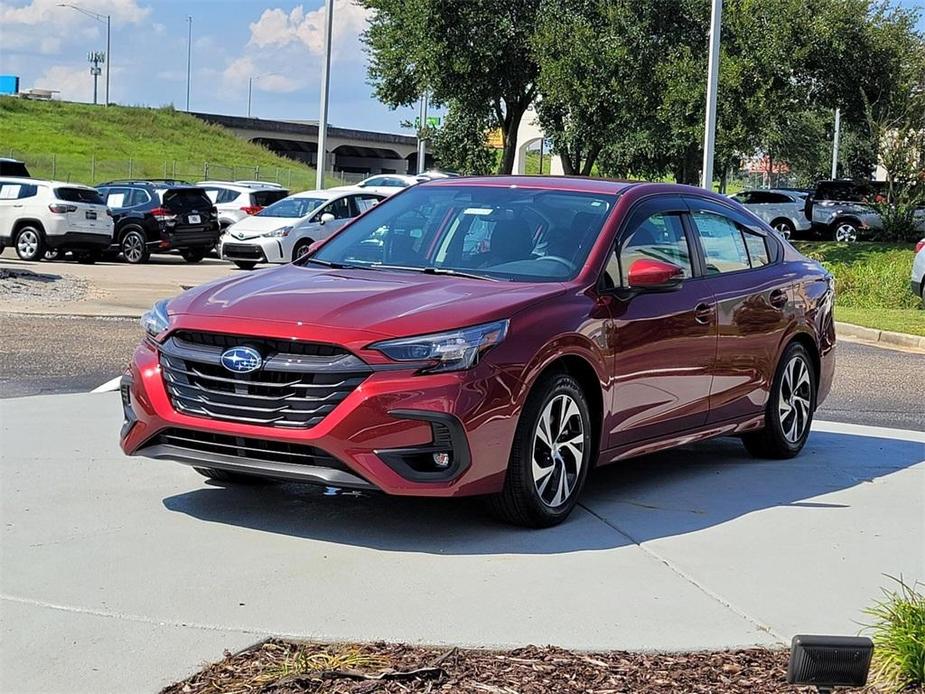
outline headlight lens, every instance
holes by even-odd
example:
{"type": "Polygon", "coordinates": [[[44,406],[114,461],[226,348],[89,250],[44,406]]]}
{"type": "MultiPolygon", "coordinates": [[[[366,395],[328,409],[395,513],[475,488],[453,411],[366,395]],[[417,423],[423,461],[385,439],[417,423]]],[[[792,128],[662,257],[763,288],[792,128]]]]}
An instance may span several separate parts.
{"type": "Polygon", "coordinates": [[[167,329],[169,322],[167,310],[168,299],[157,301],[152,308],[141,316],[140,322],[143,328],[148,335],[155,337],[167,329]]]}
{"type": "Polygon", "coordinates": [[[265,236],[276,238],[286,237],[291,231],[293,227],[291,226],[285,226],[269,232],[265,236]]]}
{"type": "Polygon", "coordinates": [[[505,339],[509,325],[509,320],[504,320],[458,330],[422,336],[383,341],[370,346],[396,361],[436,361],[435,365],[426,369],[427,372],[442,372],[468,369],[476,364],[480,355],[505,339]]]}

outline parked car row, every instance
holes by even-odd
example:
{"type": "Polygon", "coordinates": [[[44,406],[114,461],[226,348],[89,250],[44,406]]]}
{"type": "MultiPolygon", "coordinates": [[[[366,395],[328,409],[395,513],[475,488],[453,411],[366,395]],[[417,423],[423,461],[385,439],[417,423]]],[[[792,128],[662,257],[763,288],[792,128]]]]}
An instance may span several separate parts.
{"type": "MultiPolygon", "coordinates": [[[[855,242],[864,236],[883,229],[883,221],[875,205],[886,201],[886,184],[881,182],[841,180],[821,181],[811,190],[791,189],[760,189],[746,190],[731,196],[787,238],[810,235],[848,243],[855,242]]],[[[925,206],[915,211],[918,229],[925,233],[925,206]]]]}

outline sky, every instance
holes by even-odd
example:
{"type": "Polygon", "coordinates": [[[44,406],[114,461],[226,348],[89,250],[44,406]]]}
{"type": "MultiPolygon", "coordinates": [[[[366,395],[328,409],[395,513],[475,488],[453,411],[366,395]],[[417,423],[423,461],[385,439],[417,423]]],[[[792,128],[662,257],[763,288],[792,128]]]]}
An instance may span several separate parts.
{"type": "MultiPolygon", "coordinates": [[[[253,76],[252,114],[258,117],[303,120],[318,119],[323,33],[323,0],[284,1],[278,0],[72,0],[85,9],[112,16],[112,57],[111,100],[121,104],[186,107],[187,16],[193,17],[191,111],[246,115],[248,78],[253,76]]],[[[22,90],[35,87],[60,90],[62,100],[92,101],[92,82],[86,57],[89,51],[105,51],[105,25],[72,9],[56,6],[65,0],[0,0],[0,74],[20,75],[22,90]]],[[[366,12],[351,0],[335,0],[332,71],[329,122],[334,125],[388,132],[405,132],[400,123],[415,118],[415,108],[393,111],[376,101],[366,80],[366,57],[359,39],[366,23],[366,12]]],[[[903,7],[925,7],[925,0],[898,0],[903,7]]],[[[925,32],[925,12],[918,26],[925,32]]]]}
{"type": "MultiPolygon", "coordinates": [[[[186,107],[187,16],[192,16],[191,111],[246,115],[248,78],[253,75],[252,116],[306,121],[318,118],[323,40],[323,0],[287,2],[274,0],[70,0],[82,8],[112,17],[112,48],[111,100],[120,104],[186,107]]],[[[69,0],[0,0],[0,73],[21,76],[21,89],[38,88],[57,89],[64,100],[92,102],[92,82],[86,53],[105,50],[105,24],[58,4],[69,0]]],[[[366,25],[365,11],[350,0],[335,0],[329,123],[338,126],[410,134],[400,124],[417,116],[415,109],[392,110],[375,100],[366,78],[366,55],[358,38],[366,25]]],[[[100,102],[103,96],[105,72],[100,81],[100,102]]]]}

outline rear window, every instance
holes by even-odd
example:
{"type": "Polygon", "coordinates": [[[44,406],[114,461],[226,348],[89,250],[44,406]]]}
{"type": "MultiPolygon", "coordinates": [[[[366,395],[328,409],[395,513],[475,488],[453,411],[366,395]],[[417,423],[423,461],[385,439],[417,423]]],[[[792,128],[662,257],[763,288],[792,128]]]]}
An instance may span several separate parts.
{"type": "Polygon", "coordinates": [[[256,206],[266,207],[288,196],[290,191],[283,189],[278,190],[258,191],[251,193],[252,204],[256,206]]]}
{"type": "Polygon", "coordinates": [[[177,188],[173,189],[166,189],[160,195],[164,205],[170,209],[187,210],[191,209],[208,210],[212,208],[213,204],[203,189],[199,188],[177,188]]]}
{"type": "Polygon", "coordinates": [[[12,160],[0,160],[0,175],[6,176],[25,177],[31,177],[26,166],[23,162],[12,160]]]}
{"type": "Polygon", "coordinates": [[[106,204],[98,191],[94,189],[71,187],[63,187],[55,189],[55,195],[57,199],[69,202],[75,202],[100,205],[106,204]]]}

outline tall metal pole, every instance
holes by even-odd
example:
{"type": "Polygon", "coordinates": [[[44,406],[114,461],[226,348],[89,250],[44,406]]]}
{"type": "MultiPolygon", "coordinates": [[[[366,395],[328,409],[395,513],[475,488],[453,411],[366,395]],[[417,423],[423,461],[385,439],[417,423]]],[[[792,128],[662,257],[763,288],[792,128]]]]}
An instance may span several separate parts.
{"type": "Polygon", "coordinates": [[[840,135],[840,108],[836,108],[835,115],[835,125],[833,143],[831,174],[831,179],[837,179],[837,171],[840,135]]]}
{"type": "Polygon", "coordinates": [[[709,43],[710,49],[708,73],[704,144],[704,153],[701,186],[708,190],[712,190],[714,153],[716,128],[717,89],[718,85],[720,50],[720,38],[722,15],[722,0],[712,0],[710,39],[709,43]]]}
{"type": "Polygon", "coordinates": [[[191,40],[192,16],[187,16],[188,28],[188,44],[187,67],[187,79],[186,102],[186,111],[190,112],[190,97],[191,75],[191,40]]]}
{"type": "Polygon", "coordinates": [[[251,116],[251,108],[252,90],[252,86],[253,76],[250,76],[248,80],[247,108],[246,114],[249,119],[251,116]]]}
{"type": "Polygon", "coordinates": [[[426,90],[420,99],[419,122],[417,150],[417,173],[421,174],[425,171],[426,159],[426,141],[422,134],[427,126],[428,98],[426,90]]]}
{"type": "Polygon", "coordinates": [[[333,11],[333,0],[325,0],[325,12],[326,10],[324,37],[324,50],[325,56],[323,64],[320,104],[320,116],[318,128],[318,148],[316,182],[316,189],[324,189],[324,184],[326,161],[326,143],[328,112],[331,52],[331,42],[333,11]]]}
{"type": "Polygon", "coordinates": [[[105,102],[106,106],[110,105],[110,83],[111,61],[111,16],[107,14],[106,19],[107,32],[106,67],[105,102]]]}

